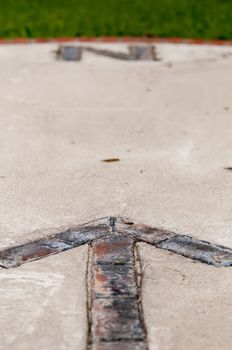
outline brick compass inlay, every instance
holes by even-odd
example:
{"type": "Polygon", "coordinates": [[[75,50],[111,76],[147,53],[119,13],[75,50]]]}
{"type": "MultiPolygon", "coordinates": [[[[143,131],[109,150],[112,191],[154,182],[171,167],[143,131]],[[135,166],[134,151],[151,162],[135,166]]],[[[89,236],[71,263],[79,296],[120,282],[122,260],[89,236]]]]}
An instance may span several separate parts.
{"type": "Polygon", "coordinates": [[[165,249],[192,259],[219,267],[227,267],[232,265],[232,249],[217,245],[210,244],[209,242],[195,239],[189,236],[176,234],[172,232],[143,225],[137,225],[126,219],[110,217],[85,224],[51,236],[4,250],[0,252],[0,266],[6,268],[16,267],[26,262],[40,259],[47,256],[80,246],[89,243],[89,257],[87,281],[88,288],[88,314],[89,330],[87,350],[147,350],[148,348],[145,325],[143,317],[141,298],[141,271],[138,250],[136,243],[142,241],[161,249],[165,249]]]}

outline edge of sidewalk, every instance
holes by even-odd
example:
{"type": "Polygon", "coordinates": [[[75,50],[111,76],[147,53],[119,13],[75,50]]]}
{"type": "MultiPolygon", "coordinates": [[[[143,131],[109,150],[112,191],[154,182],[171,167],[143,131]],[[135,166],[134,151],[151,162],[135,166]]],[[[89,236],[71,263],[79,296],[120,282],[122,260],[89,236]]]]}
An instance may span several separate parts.
{"type": "Polygon", "coordinates": [[[163,43],[178,44],[201,45],[207,45],[228,46],[232,46],[232,40],[223,40],[217,39],[213,40],[195,39],[178,38],[172,37],[173,38],[143,37],[133,37],[125,36],[121,37],[111,36],[104,36],[100,37],[69,37],[47,38],[38,38],[30,39],[26,38],[4,39],[0,39],[0,45],[9,44],[23,44],[46,43],[63,43],[72,42],[83,43],[87,42],[98,43],[146,43],[150,44],[163,43]]]}

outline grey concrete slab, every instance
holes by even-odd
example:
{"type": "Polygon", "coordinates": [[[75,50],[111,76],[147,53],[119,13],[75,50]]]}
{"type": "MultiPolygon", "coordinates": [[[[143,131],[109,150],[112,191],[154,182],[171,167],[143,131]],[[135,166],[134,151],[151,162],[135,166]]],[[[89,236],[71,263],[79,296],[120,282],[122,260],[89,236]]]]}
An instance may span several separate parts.
{"type": "Polygon", "coordinates": [[[187,233],[219,243],[231,245],[231,198],[230,193],[231,173],[224,170],[224,166],[231,164],[232,82],[230,48],[192,47],[167,45],[158,47],[162,60],[158,62],[123,62],[86,54],[81,63],[55,61],[52,52],[57,45],[34,45],[0,46],[0,146],[1,150],[0,167],[0,202],[1,248],[33,238],[32,232],[37,231],[36,235],[43,235],[58,227],[73,225],[106,215],[128,216],[154,226],[162,226],[175,231],[187,233]],[[110,157],[119,157],[121,162],[107,164],[100,161],[110,157]],[[172,68],[167,64],[172,59],[172,68]]]}
{"type": "Polygon", "coordinates": [[[1,333],[0,350],[24,350],[29,349],[33,350],[44,349],[54,350],[67,349],[73,350],[76,349],[85,350],[86,346],[87,329],[86,290],[85,286],[86,282],[87,247],[79,247],[79,248],[43,259],[14,269],[9,270],[1,269],[0,274],[0,291],[1,295],[0,302],[0,325],[1,333]]]}
{"type": "Polygon", "coordinates": [[[231,102],[232,98],[231,57],[224,57],[226,52],[230,53],[231,48],[202,48],[175,46],[159,48],[164,60],[157,62],[127,63],[89,54],[80,63],[55,61],[52,52],[56,45],[6,46],[0,48],[0,74],[1,78],[0,97],[0,145],[2,154],[0,161],[0,199],[1,247],[28,240],[36,229],[41,236],[55,227],[72,225],[105,215],[128,216],[149,224],[161,226],[225,244],[231,244],[231,197],[230,192],[231,174],[223,168],[231,163],[231,102]],[[100,161],[108,157],[120,157],[120,162],[107,164],[100,161]],[[172,67],[167,66],[168,53],[174,62],[172,67]],[[197,51],[201,60],[196,62],[197,51]]]}
{"type": "Polygon", "coordinates": [[[157,249],[145,244],[139,244],[143,270],[142,294],[143,300],[143,308],[148,334],[149,350],[172,350],[176,349],[181,350],[187,349],[196,350],[204,349],[211,350],[230,350],[232,338],[231,332],[232,316],[232,306],[231,296],[232,290],[232,274],[230,268],[219,268],[195,262],[190,259],[157,249]]]}
{"type": "MultiPolygon", "coordinates": [[[[160,62],[124,62],[85,53],[81,62],[55,61],[53,52],[58,46],[54,44],[0,46],[0,249],[53,233],[65,228],[104,216],[129,216],[136,222],[163,227],[178,233],[189,234],[197,238],[232,247],[231,229],[232,223],[231,181],[232,173],[223,168],[232,164],[231,148],[232,108],[232,47],[172,45],[156,45],[160,62]],[[100,160],[109,158],[120,158],[119,162],[105,163],[100,160]]],[[[85,285],[84,278],[87,253],[83,247],[81,260],[74,251],[23,266],[16,270],[9,271],[1,270],[2,308],[0,319],[3,341],[0,346],[4,348],[22,349],[44,347],[48,349],[71,349],[75,346],[82,350],[86,340],[85,285]],[[65,256],[70,256],[68,276],[65,261],[65,256]]],[[[215,350],[214,344],[226,350],[229,339],[228,326],[231,322],[229,312],[231,307],[227,293],[231,288],[230,270],[218,270],[201,265],[196,265],[184,258],[171,256],[166,252],[158,253],[154,247],[151,254],[144,251],[144,262],[152,260],[153,254],[161,254],[162,263],[157,269],[160,277],[168,275],[167,281],[159,286],[159,298],[155,302],[153,296],[158,284],[148,278],[148,273],[154,276],[155,270],[145,270],[144,304],[148,327],[151,350],[173,346],[166,338],[173,340],[180,348],[187,345],[192,336],[184,336],[182,329],[193,330],[192,348],[208,344],[215,350]],[[178,271],[173,281],[168,265],[172,259],[178,259],[172,262],[174,270],[184,268],[188,284],[181,288],[178,271]],[[165,311],[159,302],[166,292],[174,302],[165,311]],[[217,314],[223,319],[224,332],[216,332],[216,325],[220,326],[217,314]],[[188,294],[190,296],[187,317],[185,312],[188,294]],[[198,317],[203,307],[206,313],[198,317]],[[175,315],[176,321],[172,319],[170,312],[175,315]],[[167,328],[163,321],[168,317],[167,328]],[[211,329],[214,333],[209,341],[211,329]],[[195,302],[196,308],[191,308],[195,302]]],[[[102,48],[127,51],[126,45],[96,45],[102,48]]]]}

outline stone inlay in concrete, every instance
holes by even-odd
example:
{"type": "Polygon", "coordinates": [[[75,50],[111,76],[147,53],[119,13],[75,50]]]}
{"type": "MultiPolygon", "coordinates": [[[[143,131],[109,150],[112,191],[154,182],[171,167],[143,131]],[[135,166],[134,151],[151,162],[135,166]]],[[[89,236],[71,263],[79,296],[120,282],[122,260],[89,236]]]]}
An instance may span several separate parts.
{"type": "Polygon", "coordinates": [[[81,46],[69,46],[60,46],[56,52],[56,58],[60,60],[71,61],[80,61],[82,58],[83,52],[86,51],[99,55],[104,56],[111,58],[129,61],[149,61],[158,60],[155,46],[146,45],[132,46],[128,46],[128,53],[116,52],[111,50],[101,49],[95,47],[81,46]]]}

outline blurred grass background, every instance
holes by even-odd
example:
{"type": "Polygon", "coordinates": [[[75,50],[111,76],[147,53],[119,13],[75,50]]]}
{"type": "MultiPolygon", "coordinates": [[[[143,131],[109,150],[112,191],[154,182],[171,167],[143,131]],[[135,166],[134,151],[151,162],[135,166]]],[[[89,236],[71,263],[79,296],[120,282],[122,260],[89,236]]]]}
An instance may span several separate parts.
{"type": "Polygon", "coordinates": [[[197,38],[210,39],[232,39],[232,0],[94,0],[0,0],[0,38],[9,38],[24,37],[28,38],[49,37],[64,37],[114,35],[171,37],[197,38]]]}

